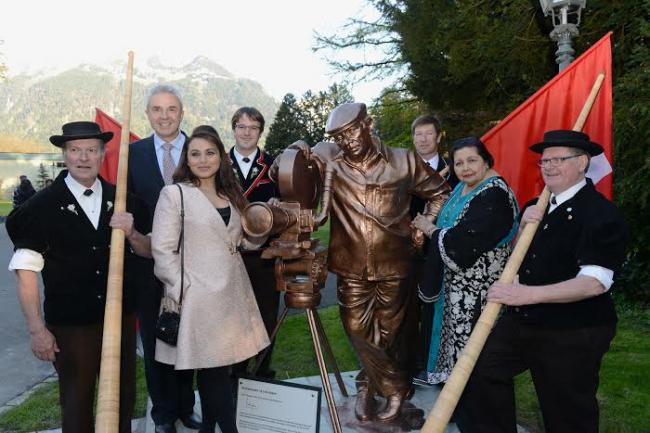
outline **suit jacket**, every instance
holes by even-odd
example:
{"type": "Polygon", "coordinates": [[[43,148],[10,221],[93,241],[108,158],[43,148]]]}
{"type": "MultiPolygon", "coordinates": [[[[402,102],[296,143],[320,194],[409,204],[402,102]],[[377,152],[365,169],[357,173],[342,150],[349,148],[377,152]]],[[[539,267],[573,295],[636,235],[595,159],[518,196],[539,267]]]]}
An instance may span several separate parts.
{"type": "Polygon", "coordinates": [[[158,162],[155,149],[153,135],[130,144],[129,151],[128,190],[145,202],[149,211],[151,220],[152,219],[161,189],[165,186],[158,162]]]}
{"type": "MultiPolygon", "coordinates": [[[[51,186],[42,190],[10,214],[6,222],[6,227],[16,249],[25,248],[39,252],[44,256],[45,265],[41,273],[45,288],[44,310],[46,323],[56,325],[77,325],[97,323],[103,321],[106,292],[111,233],[109,221],[112,214],[115,196],[115,187],[101,179],[102,185],[101,213],[96,230],[67,186],[64,180],[68,170],[63,170],[51,186]]],[[[123,311],[127,313],[133,311],[135,290],[133,266],[135,255],[126,244],[125,255],[123,311]]],[[[130,195],[127,199],[127,208],[134,216],[136,229],[144,234],[150,232],[149,217],[144,204],[130,195]]]]}
{"type": "Polygon", "coordinates": [[[177,248],[181,224],[180,212],[181,206],[179,186],[183,189],[185,219],[183,244],[184,252],[184,282],[181,318],[177,346],[173,347],[158,340],[156,346],[156,361],[174,365],[176,369],[208,368],[233,364],[255,355],[270,343],[261,318],[243,261],[236,248],[243,244],[249,248],[259,246],[247,243],[242,233],[240,214],[231,205],[231,217],[227,227],[215,208],[198,188],[185,182],[163,188],[155,213],[152,235],[152,251],[154,258],[156,276],[163,282],[167,296],[178,301],[180,297],[181,256],[173,252],[177,248]]]}
{"type": "Polygon", "coordinates": [[[249,202],[261,201],[265,202],[274,197],[279,197],[279,193],[276,185],[269,176],[269,170],[273,162],[273,158],[265,152],[258,148],[255,154],[252,165],[247,177],[244,176],[239,166],[234,154],[234,147],[229,152],[229,154],[235,174],[241,185],[245,196],[249,202]]]}
{"type": "MultiPolygon", "coordinates": [[[[581,265],[597,265],[618,272],[625,258],[625,249],[629,235],[627,226],[622,215],[613,203],[597,192],[588,178],[587,184],[570,199],[560,205],[551,213],[544,216],[534,237],[520,268],[519,275],[521,284],[538,285],[554,284],[574,278],[578,274],[581,265]]],[[[573,327],[613,323],[617,320],[610,291],[600,295],[579,301],[570,303],[538,304],[519,307],[526,320],[550,327],[573,327]]]]}
{"type": "MultiPolygon", "coordinates": [[[[447,182],[452,190],[456,186],[459,181],[450,162],[446,160],[443,156],[439,154],[438,163],[437,167],[434,168],[438,173],[444,169],[444,168],[449,167],[448,175],[445,177],[447,182]]],[[[426,202],[418,197],[416,196],[411,200],[410,213],[411,218],[415,218],[416,215],[423,212],[426,202]]]]}

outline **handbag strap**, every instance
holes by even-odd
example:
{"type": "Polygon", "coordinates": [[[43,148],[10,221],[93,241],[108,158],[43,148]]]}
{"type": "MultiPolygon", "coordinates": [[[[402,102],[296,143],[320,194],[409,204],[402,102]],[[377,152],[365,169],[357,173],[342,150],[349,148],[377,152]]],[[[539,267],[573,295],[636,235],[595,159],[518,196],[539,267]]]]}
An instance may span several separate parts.
{"type": "Polygon", "coordinates": [[[181,203],[180,215],[181,219],[181,224],[179,238],[177,248],[174,253],[178,255],[180,251],[181,259],[181,288],[179,302],[178,304],[180,309],[182,303],[184,286],[184,215],[185,217],[184,208],[184,198],[182,189],[180,184],[176,184],[179,190],[181,203]]]}

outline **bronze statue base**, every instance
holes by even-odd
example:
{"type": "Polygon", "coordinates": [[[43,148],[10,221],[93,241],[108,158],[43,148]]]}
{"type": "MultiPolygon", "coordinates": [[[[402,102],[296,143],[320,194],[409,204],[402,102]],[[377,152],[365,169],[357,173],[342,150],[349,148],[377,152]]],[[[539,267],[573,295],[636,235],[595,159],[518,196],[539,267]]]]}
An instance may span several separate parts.
{"type": "MultiPolygon", "coordinates": [[[[380,422],[372,417],[367,421],[359,421],[355,414],[356,397],[345,398],[345,405],[336,407],[345,430],[349,429],[356,432],[367,433],[395,433],[402,432],[419,431],[425,423],[424,410],[418,408],[409,401],[405,401],[402,406],[400,416],[393,420],[388,422],[380,422]]],[[[380,411],[386,406],[386,399],[379,397],[374,397],[375,403],[372,405],[376,411],[380,411]]]]}

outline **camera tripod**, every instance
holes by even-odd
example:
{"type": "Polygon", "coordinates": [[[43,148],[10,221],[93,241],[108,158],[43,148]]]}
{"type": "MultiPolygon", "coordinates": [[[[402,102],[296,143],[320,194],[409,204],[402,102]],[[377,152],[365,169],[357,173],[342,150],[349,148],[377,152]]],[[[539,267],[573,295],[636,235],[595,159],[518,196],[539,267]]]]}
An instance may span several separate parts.
{"type": "MultiPolygon", "coordinates": [[[[305,310],[314,349],[333,427],[335,433],[341,433],[342,430],[335,403],[325,358],[327,356],[342,395],[348,398],[348,394],[319,315],[317,309],[321,299],[320,289],[324,284],[326,253],[326,249],[319,245],[317,240],[311,240],[312,244],[305,257],[291,260],[286,260],[280,257],[276,259],[276,288],[284,291],[285,306],[271,335],[269,340],[274,341],[287,316],[289,308],[305,310]],[[302,270],[306,273],[294,273],[302,270]]],[[[258,355],[252,374],[255,375],[269,351],[269,346],[258,355]]]]}

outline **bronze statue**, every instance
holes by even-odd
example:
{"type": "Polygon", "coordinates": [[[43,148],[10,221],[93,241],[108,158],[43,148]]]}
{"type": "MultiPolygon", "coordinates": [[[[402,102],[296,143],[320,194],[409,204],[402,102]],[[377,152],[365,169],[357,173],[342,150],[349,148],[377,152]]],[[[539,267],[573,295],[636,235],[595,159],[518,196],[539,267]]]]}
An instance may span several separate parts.
{"type": "MultiPolygon", "coordinates": [[[[406,320],[405,312],[412,292],[409,282],[414,239],[421,238],[410,225],[409,208],[412,194],[427,201],[425,214],[434,219],[448,194],[449,188],[445,181],[429,167],[411,150],[387,147],[371,134],[371,120],[363,103],[347,103],[336,107],[329,116],[325,130],[336,143],[321,142],[312,149],[304,142],[296,142],[288,148],[299,149],[309,161],[314,162],[320,172],[320,179],[331,178],[331,224],[328,269],[337,275],[337,291],[342,322],[360,361],[362,367],[357,379],[357,397],[355,412],[358,419],[364,421],[372,419],[387,422],[399,417],[402,404],[411,388],[409,375],[403,357],[398,354],[398,337],[406,320]],[[376,394],[387,399],[386,406],[377,411],[374,407],[376,394]]],[[[276,159],[271,171],[271,177],[277,179],[278,168],[285,154],[276,159]]]]}

